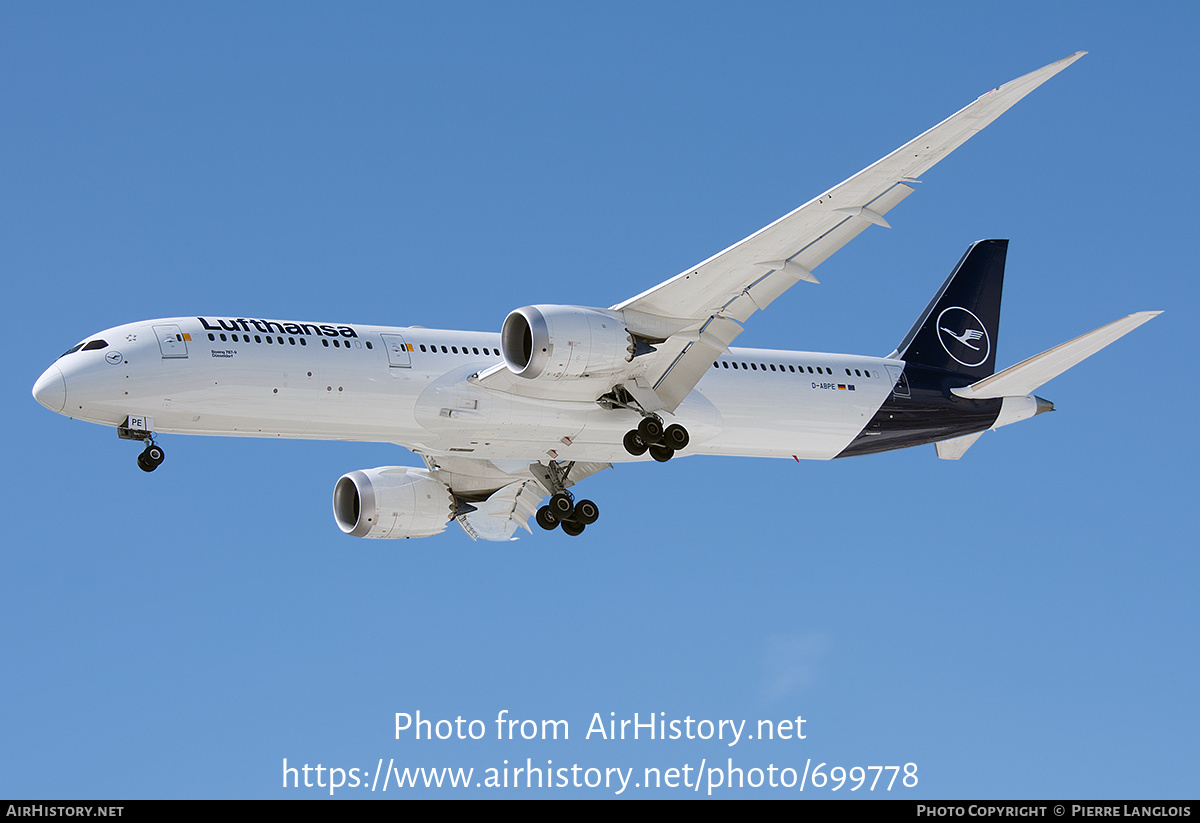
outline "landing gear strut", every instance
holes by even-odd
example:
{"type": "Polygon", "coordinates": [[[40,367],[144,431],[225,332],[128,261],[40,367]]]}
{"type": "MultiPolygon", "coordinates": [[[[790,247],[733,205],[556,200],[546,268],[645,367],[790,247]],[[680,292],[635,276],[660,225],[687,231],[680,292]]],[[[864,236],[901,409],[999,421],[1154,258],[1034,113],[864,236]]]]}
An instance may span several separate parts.
{"type": "Polygon", "coordinates": [[[572,536],[577,536],[583,532],[586,526],[596,522],[599,516],[598,505],[587,499],[576,501],[565,485],[567,477],[573,464],[569,464],[564,468],[555,461],[542,467],[544,470],[539,476],[545,486],[553,492],[548,503],[537,510],[536,519],[538,525],[547,530],[553,530],[561,524],[563,531],[572,536]]]}
{"type": "MultiPolygon", "coordinates": [[[[165,460],[165,451],[154,442],[154,433],[146,428],[137,428],[131,425],[132,419],[128,417],[123,425],[117,427],[118,438],[138,441],[146,443],[144,450],[138,455],[136,461],[138,466],[145,472],[152,472],[165,460]]],[[[149,418],[137,418],[139,425],[143,421],[149,421],[149,418]]]]}
{"type": "Polygon", "coordinates": [[[680,424],[665,425],[660,416],[642,405],[625,386],[615,386],[613,390],[598,399],[597,403],[607,410],[626,409],[640,414],[642,418],[637,427],[627,432],[623,439],[624,449],[633,456],[640,456],[649,451],[651,457],[660,462],[667,462],[676,452],[688,447],[690,436],[686,429],[680,424]]]}

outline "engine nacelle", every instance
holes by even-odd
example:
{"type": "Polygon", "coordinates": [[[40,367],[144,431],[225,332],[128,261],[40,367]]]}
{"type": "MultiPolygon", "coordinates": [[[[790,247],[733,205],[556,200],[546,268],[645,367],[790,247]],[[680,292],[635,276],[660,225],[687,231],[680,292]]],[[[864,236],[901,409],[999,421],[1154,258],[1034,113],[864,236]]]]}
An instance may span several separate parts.
{"type": "Polygon", "coordinates": [[[380,467],[347,473],[338,480],[333,495],[333,511],[339,528],[348,535],[371,538],[406,538],[431,536],[442,532],[455,514],[456,508],[453,496],[446,484],[434,479],[426,469],[403,467],[380,467]]]}
{"type": "Polygon", "coordinates": [[[508,369],[520,377],[549,381],[609,375],[622,372],[632,359],[636,350],[635,342],[618,313],[573,306],[538,305],[520,308],[507,315],[502,328],[501,350],[508,369]]]}

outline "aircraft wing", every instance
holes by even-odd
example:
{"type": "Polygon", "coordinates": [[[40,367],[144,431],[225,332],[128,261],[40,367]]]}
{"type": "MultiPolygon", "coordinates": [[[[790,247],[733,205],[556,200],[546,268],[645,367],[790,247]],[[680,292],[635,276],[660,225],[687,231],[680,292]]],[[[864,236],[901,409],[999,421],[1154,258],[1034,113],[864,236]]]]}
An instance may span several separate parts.
{"type": "Polygon", "coordinates": [[[612,308],[624,313],[629,329],[652,339],[662,339],[654,353],[637,358],[646,361],[638,385],[653,389],[659,407],[672,412],[700,379],[717,355],[725,351],[754,311],[763,309],[799,280],[817,281],[812,272],[817,266],[870,225],[889,226],[883,216],[914,190],[910,183],[1040,85],[1087,53],[1082,51],[996,88],[862,171],[739,242],[678,275],[612,308]]]}

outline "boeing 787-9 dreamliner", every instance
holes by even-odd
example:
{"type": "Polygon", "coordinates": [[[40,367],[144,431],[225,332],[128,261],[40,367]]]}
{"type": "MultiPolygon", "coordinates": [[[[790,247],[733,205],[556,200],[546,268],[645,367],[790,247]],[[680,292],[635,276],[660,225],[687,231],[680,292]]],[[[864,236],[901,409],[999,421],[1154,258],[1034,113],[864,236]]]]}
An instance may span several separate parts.
{"type": "Polygon", "coordinates": [[[1135,313],[999,372],[994,367],[1007,239],[973,242],[896,350],[885,356],[732,348],[746,321],[800,281],[815,283],[818,265],[869,226],[889,226],[884,216],[912,192],[919,176],[1037,87],[1084,55],[1080,52],[999,87],[860,172],[727,249],[640,294],[606,308],[538,304],[513,310],[498,333],[206,316],[166,318],[122,325],[91,335],[58,358],[35,383],[33,397],[54,412],[116,428],[118,436],[145,444],[136,461],[148,473],[164,462],[159,433],[368,441],[399,444],[421,455],[425,467],[381,467],[348,472],[333,487],[333,515],[342,532],[359,537],[404,538],[435,535],[455,519],[472,538],[507,540],[533,516],[540,526],[577,535],[599,519],[598,505],[571,493],[573,485],[616,462],[669,459],[680,453],[826,460],[934,443],[939,457],[958,460],[981,434],[1054,408],[1034,393],[1041,385],[1158,314],[1135,313]]]}

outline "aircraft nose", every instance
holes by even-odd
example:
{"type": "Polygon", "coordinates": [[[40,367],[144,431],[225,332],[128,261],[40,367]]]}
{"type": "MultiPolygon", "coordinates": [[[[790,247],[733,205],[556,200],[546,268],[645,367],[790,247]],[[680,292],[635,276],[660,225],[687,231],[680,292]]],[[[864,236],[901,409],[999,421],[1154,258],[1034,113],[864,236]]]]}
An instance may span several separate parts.
{"type": "Polygon", "coordinates": [[[32,392],[35,399],[44,406],[55,412],[60,412],[64,409],[66,396],[65,387],[65,380],[61,371],[57,366],[51,365],[38,379],[34,385],[32,392]]]}

